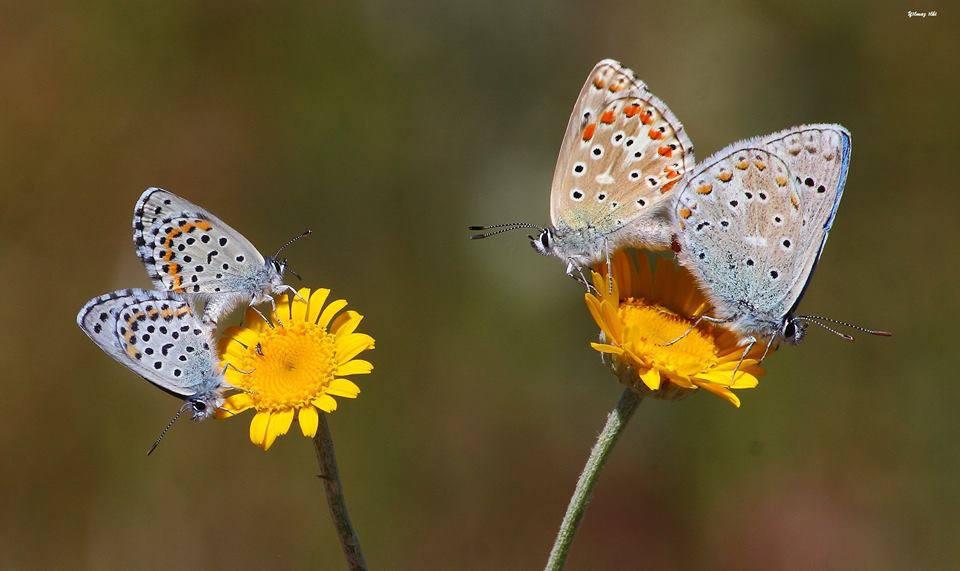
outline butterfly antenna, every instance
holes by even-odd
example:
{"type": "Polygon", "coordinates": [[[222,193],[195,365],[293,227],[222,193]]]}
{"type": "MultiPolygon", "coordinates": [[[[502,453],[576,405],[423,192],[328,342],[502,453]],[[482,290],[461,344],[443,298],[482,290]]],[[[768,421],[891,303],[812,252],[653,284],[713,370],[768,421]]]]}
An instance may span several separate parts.
{"type": "Polygon", "coordinates": [[[160,433],[158,437],[149,450],[147,454],[149,457],[156,449],[169,430],[170,430],[180,417],[186,408],[186,402],[177,412],[160,433]]]}
{"type": "Polygon", "coordinates": [[[302,233],[290,239],[277,250],[273,257],[275,259],[279,258],[279,255],[283,250],[302,238],[307,236],[311,234],[313,230],[305,229],[302,233]]]}
{"type": "Polygon", "coordinates": [[[480,233],[470,235],[470,239],[481,239],[497,235],[503,233],[519,229],[526,228],[535,229],[542,232],[544,228],[530,223],[520,222],[514,222],[487,226],[477,225],[467,227],[472,231],[479,231],[480,233]],[[494,230],[491,232],[486,232],[490,230],[494,230]]]}
{"type": "Polygon", "coordinates": [[[810,318],[806,316],[801,316],[794,319],[798,320],[802,320],[816,325],[838,336],[847,341],[853,342],[855,339],[854,337],[848,334],[844,333],[832,328],[825,324],[810,318]]]}
{"type": "Polygon", "coordinates": [[[299,281],[302,281],[302,278],[299,273],[298,273],[293,269],[292,268],[286,260],[284,260],[284,265],[285,271],[290,273],[296,277],[299,281]]]}
{"type": "MultiPolygon", "coordinates": [[[[843,326],[865,333],[878,336],[891,337],[892,333],[887,331],[870,329],[846,322],[822,316],[799,316],[802,318],[812,322],[821,321],[825,321],[843,326]]],[[[822,326],[824,324],[818,324],[822,326]]]]}

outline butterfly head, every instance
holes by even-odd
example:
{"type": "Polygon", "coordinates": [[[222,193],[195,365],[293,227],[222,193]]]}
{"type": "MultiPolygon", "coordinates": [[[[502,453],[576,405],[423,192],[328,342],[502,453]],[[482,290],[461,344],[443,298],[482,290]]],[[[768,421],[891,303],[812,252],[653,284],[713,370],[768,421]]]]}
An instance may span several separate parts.
{"type": "Polygon", "coordinates": [[[786,343],[796,345],[804,338],[806,332],[807,324],[801,320],[789,316],[784,322],[780,334],[786,343]]]}
{"type": "Polygon", "coordinates": [[[532,247],[540,254],[545,256],[553,253],[555,236],[550,228],[545,228],[536,236],[528,235],[532,247]]]}
{"type": "MultiPolygon", "coordinates": [[[[289,269],[288,258],[280,258],[281,252],[286,248],[300,239],[311,234],[311,230],[307,229],[298,235],[289,240],[279,248],[273,256],[266,257],[265,262],[265,267],[270,276],[270,285],[275,286],[281,286],[283,275],[289,269]]],[[[290,271],[299,277],[291,268],[290,271]]]]}
{"type": "Polygon", "coordinates": [[[221,407],[223,403],[223,398],[218,391],[212,391],[204,394],[194,396],[187,400],[185,405],[187,409],[191,414],[193,420],[198,421],[206,419],[213,415],[217,409],[221,407]]]}
{"type": "Polygon", "coordinates": [[[271,282],[276,281],[278,285],[282,281],[282,277],[287,267],[287,258],[279,259],[272,257],[267,257],[265,260],[265,266],[271,277],[271,282]]]}

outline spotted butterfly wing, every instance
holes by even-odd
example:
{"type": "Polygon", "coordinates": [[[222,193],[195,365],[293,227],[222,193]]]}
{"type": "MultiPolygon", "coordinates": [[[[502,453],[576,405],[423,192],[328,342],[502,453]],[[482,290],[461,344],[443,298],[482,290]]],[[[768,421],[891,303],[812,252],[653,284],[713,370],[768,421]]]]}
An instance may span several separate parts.
{"type": "Polygon", "coordinates": [[[815,125],[800,127],[735,143],[712,156],[698,166],[684,184],[676,205],[677,234],[680,262],[690,269],[704,287],[715,308],[718,317],[729,320],[741,333],[778,331],[781,322],[798,304],[823,248],[841,197],[850,157],[850,134],[838,125],[815,125]]]}
{"type": "Polygon", "coordinates": [[[269,278],[264,258],[247,239],[227,224],[199,206],[160,188],[148,188],[141,196],[135,207],[133,223],[133,237],[137,253],[157,288],[183,293],[196,294],[230,293],[261,289],[267,285],[261,282],[269,278]]]}
{"type": "Polygon", "coordinates": [[[693,146],[681,124],[665,104],[649,92],[645,84],[634,76],[633,72],[612,60],[602,60],[591,72],[581,91],[569,121],[557,162],[551,193],[551,217],[554,227],[576,229],[593,226],[605,235],[616,232],[633,234],[627,241],[635,244],[665,246],[670,242],[670,226],[653,219],[662,213],[670,202],[671,192],[694,162],[693,146]]]}
{"type": "Polygon", "coordinates": [[[841,200],[848,170],[852,148],[852,138],[848,130],[838,124],[813,124],[785,130],[765,137],[764,147],[784,160],[793,175],[795,185],[799,188],[804,207],[805,231],[810,234],[810,240],[815,244],[819,243],[816,254],[811,263],[815,264],[822,252],[841,200]]]}
{"type": "Polygon", "coordinates": [[[182,296],[172,292],[124,289],[99,296],[89,301],[78,313],[77,324],[108,355],[161,389],[182,399],[207,404],[196,416],[207,416],[221,404],[222,376],[216,371],[218,360],[214,352],[210,329],[198,318],[182,296]]]}

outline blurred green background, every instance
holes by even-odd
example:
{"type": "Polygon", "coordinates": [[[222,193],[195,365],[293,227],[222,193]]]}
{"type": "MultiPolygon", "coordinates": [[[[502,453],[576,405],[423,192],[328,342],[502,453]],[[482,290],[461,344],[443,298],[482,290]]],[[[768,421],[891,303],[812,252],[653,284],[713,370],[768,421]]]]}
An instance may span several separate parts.
{"type": "Polygon", "coordinates": [[[288,252],[308,287],[330,287],[368,317],[363,328],[377,338],[374,375],[359,379],[364,392],[330,417],[352,515],[373,569],[534,569],[542,566],[587,451],[621,390],[586,343],[597,333],[576,286],[556,260],[537,257],[519,234],[479,243],[466,240],[467,224],[548,219],[548,193],[557,151],[575,95],[595,61],[611,56],[632,67],[683,121],[702,158],[734,140],[806,122],[841,122],[854,133],[854,151],[845,200],[803,309],[894,331],[893,339],[861,338],[851,345],[817,330],[802,345],[773,354],[759,388],[743,392],[740,411],[709,395],[642,405],[603,474],[569,561],[571,569],[658,568],[948,568],[960,565],[956,523],[960,505],[956,356],[957,266],[956,176],[946,170],[958,158],[957,20],[949,8],[936,17],[907,19],[906,10],[936,10],[936,4],[709,2],[397,2],[368,0],[325,3],[20,3],[4,2],[0,26],[1,279],[7,284],[2,341],[0,563],[12,568],[341,568],[342,560],[325,504],[310,443],[293,431],[265,455],[246,439],[250,415],[227,422],[180,423],[150,459],[144,452],[178,404],[105,356],[77,329],[73,317],[87,298],[116,288],[149,286],[129,239],[132,206],[145,186],[160,185],[205,206],[268,251],[307,226],[316,233],[288,252]]]}

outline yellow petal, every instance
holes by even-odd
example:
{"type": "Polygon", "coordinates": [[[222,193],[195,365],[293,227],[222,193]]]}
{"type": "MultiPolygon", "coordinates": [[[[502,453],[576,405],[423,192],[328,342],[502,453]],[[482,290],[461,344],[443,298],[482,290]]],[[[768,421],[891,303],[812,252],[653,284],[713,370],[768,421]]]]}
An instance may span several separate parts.
{"type": "Polygon", "coordinates": [[[623,328],[617,312],[617,306],[615,302],[604,300],[600,305],[601,313],[605,322],[612,341],[614,341],[619,344],[622,343],[623,335],[623,328]]]}
{"type": "Polygon", "coordinates": [[[640,377],[646,386],[652,390],[659,390],[661,383],[661,378],[658,368],[652,367],[646,372],[640,374],[640,377]]]}
{"type": "Polygon", "coordinates": [[[298,410],[298,419],[301,430],[304,436],[312,438],[316,433],[318,427],[319,419],[317,411],[311,404],[298,410]]]}
{"type": "Polygon", "coordinates": [[[302,322],[307,320],[308,310],[308,302],[310,295],[310,290],[307,288],[301,288],[295,297],[292,293],[288,292],[287,296],[288,300],[292,297],[291,310],[291,319],[296,322],[302,322]]]}
{"type": "Polygon", "coordinates": [[[263,448],[263,444],[265,440],[270,417],[271,413],[263,411],[265,412],[258,412],[252,419],[249,429],[249,436],[252,443],[257,446],[263,448]]]}
{"type": "Polygon", "coordinates": [[[220,340],[218,349],[222,359],[226,362],[230,362],[236,364],[236,360],[242,359],[245,355],[248,349],[235,340],[225,338],[220,340]]]}
{"type": "Polygon", "coordinates": [[[374,339],[369,335],[357,333],[352,333],[348,335],[336,338],[335,343],[335,352],[336,358],[339,363],[345,363],[360,353],[366,350],[374,347],[374,339]]]}
{"type": "Polygon", "coordinates": [[[252,407],[253,403],[252,399],[247,393],[237,393],[225,399],[222,407],[216,410],[216,417],[220,419],[232,417],[252,407]]]}
{"type": "Polygon", "coordinates": [[[732,371],[712,371],[708,373],[696,375],[696,378],[702,380],[712,383],[732,388],[741,389],[755,388],[759,383],[757,377],[740,369],[734,378],[732,371]]]}
{"type": "Polygon", "coordinates": [[[291,426],[294,414],[293,408],[273,413],[270,417],[263,447],[265,451],[270,448],[278,436],[286,434],[291,426]]]}
{"type": "Polygon", "coordinates": [[[326,328],[335,315],[347,305],[347,300],[340,299],[332,302],[322,311],[316,323],[321,328],[326,328]]]}
{"type": "Polygon", "coordinates": [[[740,370],[730,388],[739,389],[744,389],[755,388],[760,383],[756,376],[740,370]]]}
{"type": "Polygon", "coordinates": [[[372,372],[373,368],[373,364],[368,361],[357,359],[355,359],[339,365],[335,373],[338,376],[344,376],[360,374],[368,374],[372,372]]]}
{"type": "Polygon", "coordinates": [[[259,341],[259,336],[257,332],[246,328],[237,328],[230,337],[235,342],[236,342],[247,348],[254,346],[259,341]]]}
{"type": "Polygon", "coordinates": [[[363,318],[363,316],[356,311],[350,310],[336,317],[331,324],[330,331],[338,337],[352,333],[356,330],[363,318]]]}
{"type": "Polygon", "coordinates": [[[314,290],[309,299],[309,311],[307,317],[308,322],[316,323],[331,290],[324,288],[314,290]]]}
{"type": "Polygon", "coordinates": [[[256,332],[261,330],[266,325],[261,315],[251,307],[248,307],[244,313],[244,316],[242,321],[243,325],[243,329],[250,329],[256,332]]]}
{"type": "Polygon", "coordinates": [[[327,394],[348,398],[356,398],[360,392],[360,388],[356,384],[349,380],[345,379],[334,379],[326,390],[327,394]]]}
{"type": "Polygon", "coordinates": [[[693,384],[690,379],[679,375],[671,375],[669,378],[669,382],[683,388],[688,389],[696,389],[696,385],[693,384]]]}
{"type": "MultiPolygon", "coordinates": [[[[232,367],[228,367],[224,364],[225,369],[224,373],[224,377],[227,381],[229,383],[234,386],[245,386],[247,379],[246,380],[247,375],[232,367]]],[[[235,363],[232,363],[235,367],[235,363]]]]}
{"type": "Polygon", "coordinates": [[[625,351],[621,348],[616,346],[606,344],[591,342],[590,344],[592,348],[599,352],[618,355],[622,355],[625,351]]]}
{"type": "Polygon", "coordinates": [[[632,264],[628,255],[623,250],[619,250],[614,255],[612,261],[613,269],[613,273],[619,289],[619,294],[628,297],[632,296],[631,271],[632,264]]]}
{"type": "Polygon", "coordinates": [[[600,302],[592,293],[585,293],[584,299],[590,313],[598,327],[605,331],[607,330],[603,317],[600,310],[600,302]]]}
{"type": "Polygon", "coordinates": [[[607,289],[606,291],[612,303],[617,304],[621,298],[620,297],[620,292],[619,285],[616,279],[604,279],[607,289]],[[611,283],[612,285],[612,291],[611,288],[611,283]]]}
{"type": "Polygon", "coordinates": [[[694,383],[701,388],[719,396],[723,398],[738,408],[740,407],[740,399],[733,393],[724,387],[715,384],[703,382],[698,382],[694,379],[694,383]]]}
{"type": "Polygon", "coordinates": [[[336,400],[331,397],[327,395],[322,395],[312,401],[315,406],[321,410],[325,412],[334,412],[337,408],[337,404],[336,400]]]}
{"type": "Polygon", "coordinates": [[[602,275],[594,271],[591,272],[591,277],[594,287],[597,292],[603,292],[607,289],[604,286],[605,281],[602,275]]]}
{"type": "Polygon", "coordinates": [[[749,367],[757,365],[759,361],[755,359],[745,358],[741,364],[740,359],[741,354],[737,352],[731,352],[721,358],[718,365],[713,370],[726,370],[731,372],[739,366],[740,368],[749,367]]]}

